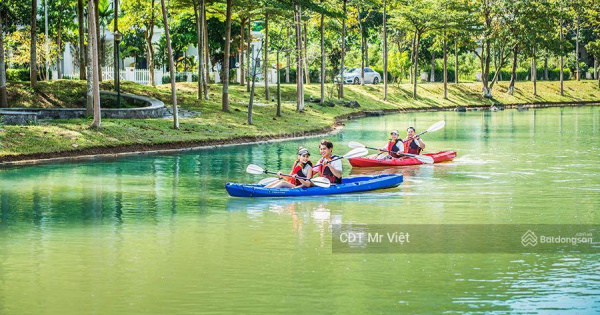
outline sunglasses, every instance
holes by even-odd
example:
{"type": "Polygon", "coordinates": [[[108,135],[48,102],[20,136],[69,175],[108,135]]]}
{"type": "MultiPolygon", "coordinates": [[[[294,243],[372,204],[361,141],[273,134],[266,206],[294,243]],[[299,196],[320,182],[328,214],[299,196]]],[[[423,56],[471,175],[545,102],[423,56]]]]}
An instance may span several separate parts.
{"type": "Polygon", "coordinates": [[[391,135],[398,135],[398,133],[396,133],[392,132],[392,133],[389,134],[391,135]]]}

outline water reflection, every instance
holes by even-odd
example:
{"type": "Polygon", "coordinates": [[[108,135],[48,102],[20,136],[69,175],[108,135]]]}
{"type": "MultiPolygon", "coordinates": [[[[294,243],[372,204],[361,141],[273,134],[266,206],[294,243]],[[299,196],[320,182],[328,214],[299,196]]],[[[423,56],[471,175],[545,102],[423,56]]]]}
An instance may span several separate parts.
{"type": "Polygon", "coordinates": [[[261,145],[240,146],[174,154],[91,161],[0,170],[0,313],[60,313],[68,302],[79,313],[136,313],[141,309],[165,312],[277,312],[305,313],[435,313],[442,309],[452,312],[537,312],[549,309],[582,313],[597,313],[600,256],[529,255],[331,255],[330,239],[335,223],[406,224],[598,223],[600,184],[599,107],[543,110],[453,113],[422,113],[370,118],[349,122],[342,133],[326,137],[335,142],[336,154],[346,153],[349,140],[374,145],[384,143],[391,129],[404,129],[410,124],[421,130],[444,118],[447,128],[425,136],[429,151],[458,150],[458,158],[449,163],[393,168],[353,169],[344,161],[344,176],[384,173],[401,173],[405,180],[399,187],[365,193],[333,196],[274,199],[229,198],[223,188],[226,182],[256,182],[264,177],[246,174],[244,169],[251,163],[288,171],[299,144],[315,151],[320,138],[261,145]],[[556,139],[574,144],[559,148],[556,139]]]}

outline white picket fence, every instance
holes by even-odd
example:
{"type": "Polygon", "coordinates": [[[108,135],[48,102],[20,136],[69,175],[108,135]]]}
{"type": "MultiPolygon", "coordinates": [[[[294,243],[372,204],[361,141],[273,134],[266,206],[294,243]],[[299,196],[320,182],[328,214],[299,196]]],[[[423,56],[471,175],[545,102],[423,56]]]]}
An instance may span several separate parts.
{"type": "MultiPolygon", "coordinates": [[[[121,81],[132,81],[141,84],[149,84],[150,80],[150,69],[136,69],[132,67],[125,67],[125,69],[119,72],[121,81]]],[[[106,66],[102,68],[102,80],[113,80],[114,76],[114,67],[110,66],[106,66]]],[[[190,72],[176,72],[176,78],[184,78],[178,81],[183,81],[192,82],[192,78],[198,73],[190,72]]],[[[162,84],[162,77],[169,74],[168,70],[165,72],[161,69],[155,69],[154,74],[154,80],[155,84],[162,84]]],[[[209,75],[209,82],[220,83],[220,77],[218,72],[211,72],[209,75]]],[[[79,74],[79,69],[73,69],[73,73],[69,74],[65,72],[65,76],[73,78],[78,78],[79,74]]],[[[53,72],[53,78],[58,77],[55,69],[53,72]]],[[[239,73],[238,75],[238,83],[239,81],[239,73]]]]}

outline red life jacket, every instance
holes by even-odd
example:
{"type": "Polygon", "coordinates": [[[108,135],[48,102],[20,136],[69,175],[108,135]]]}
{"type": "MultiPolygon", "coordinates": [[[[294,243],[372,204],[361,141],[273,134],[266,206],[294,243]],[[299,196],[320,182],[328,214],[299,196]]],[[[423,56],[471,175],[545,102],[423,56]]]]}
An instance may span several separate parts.
{"type": "MultiPolygon", "coordinates": [[[[289,175],[293,175],[295,174],[299,177],[307,178],[307,174],[305,174],[303,170],[306,165],[310,165],[312,168],[312,164],[309,160],[308,162],[303,164],[297,160],[296,160],[293,165],[291,174],[289,175]]],[[[291,177],[289,177],[287,181],[296,186],[302,184],[299,180],[291,177]]]]}
{"type": "MultiPolygon", "coordinates": [[[[322,176],[326,178],[332,183],[334,183],[341,184],[342,180],[342,178],[341,177],[337,177],[332,173],[330,169],[330,165],[325,166],[323,163],[325,158],[321,158],[318,162],[318,171],[316,171],[322,175],[320,176],[322,176]]],[[[339,157],[335,155],[332,155],[330,159],[326,160],[330,161],[333,159],[339,157]]]]}
{"type": "Polygon", "coordinates": [[[404,142],[404,151],[405,153],[414,154],[420,154],[420,153],[422,150],[420,146],[415,142],[418,140],[412,139],[411,140],[404,142]]]}
{"type": "Polygon", "coordinates": [[[387,148],[389,155],[395,158],[401,157],[396,153],[393,152],[398,152],[402,153],[402,148],[397,145],[401,140],[399,139],[395,140],[397,141],[390,140],[387,145],[387,148]]]}

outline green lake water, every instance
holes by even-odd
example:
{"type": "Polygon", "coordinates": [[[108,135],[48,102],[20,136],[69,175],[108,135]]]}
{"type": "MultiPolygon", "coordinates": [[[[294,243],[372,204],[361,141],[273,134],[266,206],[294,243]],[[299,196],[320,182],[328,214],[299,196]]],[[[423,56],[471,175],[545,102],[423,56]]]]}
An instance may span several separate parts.
{"type": "Polygon", "coordinates": [[[0,169],[0,314],[187,314],[233,312],[238,313],[466,313],[533,313],[546,312],[588,314],[600,312],[600,254],[511,254],[507,253],[351,254],[332,253],[332,223],[403,224],[600,224],[600,107],[579,107],[516,111],[452,113],[448,112],[402,114],[348,121],[343,131],[330,137],[338,154],[347,153],[349,140],[382,147],[390,130],[414,126],[419,131],[442,119],[446,121],[445,129],[423,136],[429,152],[452,149],[459,153],[454,162],[392,169],[353,169],[344,161],[345,175],[394,172],[405,174],[405,181],[397,188],[358,194],[296,199],[246,199],[229,197],[224,190],[225,182],[255,182],[263,178],[243,172],[249,162],[288,172],[299,144],[310,148],[316,162],[319,138],[172,154],[0,169]]]}

